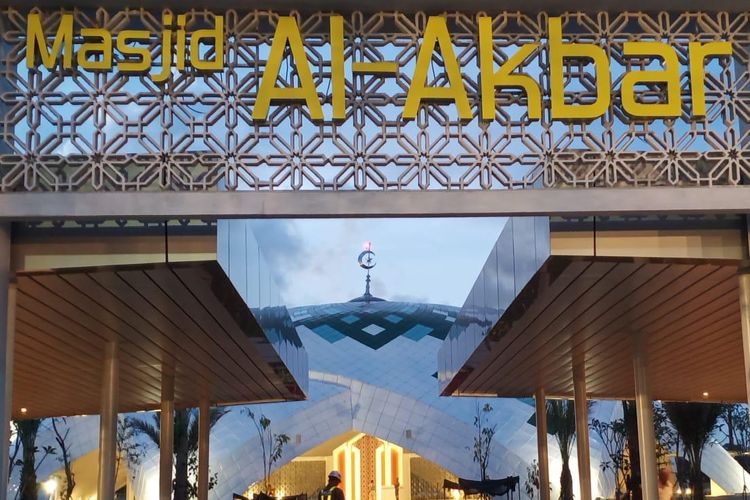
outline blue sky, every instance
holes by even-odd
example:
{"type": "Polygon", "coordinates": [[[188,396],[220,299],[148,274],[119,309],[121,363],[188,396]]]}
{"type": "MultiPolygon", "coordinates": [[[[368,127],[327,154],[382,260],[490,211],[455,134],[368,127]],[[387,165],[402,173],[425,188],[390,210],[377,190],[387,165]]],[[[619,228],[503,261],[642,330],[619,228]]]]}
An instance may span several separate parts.
{"type": "Polygon", "coordinates": [[[421,219],[340,219],[318,220],[264,220],[255,222],[255,232],[266,256],[277,271],[284,300],[289,307],[305,305],[347,301],[364,293],[365,273],[357,264],[357,257],[366,241],[371,241],[378,263],[372,273],[372,294],[386,299],[426,302],[461,306],[499,234],[504,224],[504,218],[425,218],[421,219]]]}

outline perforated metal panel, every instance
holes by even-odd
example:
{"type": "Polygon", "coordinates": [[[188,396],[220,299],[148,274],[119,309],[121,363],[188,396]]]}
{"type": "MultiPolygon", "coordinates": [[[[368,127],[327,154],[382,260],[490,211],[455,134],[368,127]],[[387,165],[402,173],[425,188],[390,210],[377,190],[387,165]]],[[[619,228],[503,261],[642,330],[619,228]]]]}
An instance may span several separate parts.
{"type": "MultiPolygon", "coordinates": [[[[448,14],[448,24],[475,117],[467,122],[458,121],[453,103],[423,105],[416,120],[404,120],[401,115],[427,16],[423,14],[352,14],[345,17],[346,120],[314,122],[302,105],[273,105],[267,122],[254,122],[251,117],[278,15],[267,12],[225,11],[226,69],[205,75],[188,70],[160,86],[147,77],[113,71],[104,72],[28,70],[25,65],[26,12],[5,8],[0,14],[3,37],[3,137],[6,149],[0,157],[0,191],[238,190],[404,190],[511,189],[545,186],[735,185],[748,178],[749,138],[744,122],[750,120],[750,18],[749,14],[578,14],[563,15],[565,38],[604,46],[612,60],[613,99],[606,116],[590,122],[568,123],[550,120],[548,52],[545,48],[548,14],[502,13],[494,16],[495,63],[500,64],[517,51],[519,44],[538,41],[543,46],[522,70],[542,82],[545,103],[541,121],[528,119],[525,95],[519,91],[498,90],[495,121],[483,122],[477,116],[479,97],[477,22],[474,15],[448,14]],[[678,120],[635,121],[622,111],[619,92],[624,69],[654,67],[654,62],[623,57],[622,43],[631,40],[665,40],[677,49],[682,66],[681,93],[684,114],[678,120]],[[728,40],[734,43],[734,58],[712,59],[707,63],[706,93],[707,117],[691,119],[690,86],[686,68],[688,41],[728,40]],[[396,76],[351,73],[352,62],[396,60],[400,69],[396,76]]],[[[329,14],[297,15],[325,116],[331,115],[331,82],[329,14]]],[[[134,10],[119,12],[75,10],[75,27],[104,27],[114,33],[138,27],[161,32],[161,12],[134,10]]],[[[568,100],[585,103],[595,98],[593,66],[575,62],[568,65],[568,100]]],[[[441,55],[435,53],[428,78],[430,86],[446,84],[441,55]]],[[[189,11],[187,31],[212,23],[212,14],[203,11],[189,11]]],[[[299,83],[289,57],[282,67],[279,85],[299,83]]],[[[45,29],[53,36],[59,22],[60,12],[45,12],[45,29]]],[[[664,89],[654,85],[644,90],[644,98],[663,96],[664,89]]],[[[151,47],[156,66],[160,57],[159,42],[154,34],[151,47]]]]}

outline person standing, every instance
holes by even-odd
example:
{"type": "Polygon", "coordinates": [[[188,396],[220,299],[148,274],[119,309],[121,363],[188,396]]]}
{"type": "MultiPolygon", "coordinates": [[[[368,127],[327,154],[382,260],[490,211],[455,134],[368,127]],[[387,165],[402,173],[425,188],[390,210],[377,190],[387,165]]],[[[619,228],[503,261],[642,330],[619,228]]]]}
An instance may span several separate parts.
{"type": "Polygon", "coordinates": [[[328,483],[320,493],[318,500],[345,500],[344,492],[338,487],[341,482],[341,474],[335,470],[329,473],[328,478],[328,483]]]}

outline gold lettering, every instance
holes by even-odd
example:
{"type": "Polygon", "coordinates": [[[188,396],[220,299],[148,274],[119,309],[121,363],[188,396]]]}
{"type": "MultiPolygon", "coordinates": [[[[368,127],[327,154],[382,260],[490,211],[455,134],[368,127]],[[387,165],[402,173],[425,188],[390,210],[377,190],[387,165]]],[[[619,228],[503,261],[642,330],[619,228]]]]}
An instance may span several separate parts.
{"type": "Polygon", "coordinates": [[[147,72],[151,66],[151,54],[148,47],[136,47],[129,44],[133,42],[139,42],[147,44],[150,38],[150,32],[145,30],[124,30],[119,33],[116,41],[117,49],[126,59],[119,63],[119,69],[124,72],[147,72]],[[127,59],[127,56],[135,56],[139,59],[135,61],[127,59]]]}
{"type": "Polygon", "coordinates": [[[415,69],[411,81],[411,85],[408,91],[403,113],[403,117],[407,119],[414,119],[423,100],[453,101],[457,108],[459,117],[463,120],[469,120],[473,117],[465,87],[462,80],[458,62],[456,58],[445,18],[437,16],[430,16],[427,23],[421,46],[418,53],[415,69]],[[448,85],[443,87],[433,86],[427,86],[427,77],[430,63],[437,44],[443,59],[448,85]]]}
{"type": "Polygon", "coordinates": [[[70,14],[62,14],[60,22],[51,50],[48,50],[46,38],[41,22],[41,18],[39,14],[29,14],[27,20],[27,34],[26,61],[28,69],[36,67],[35,56],[38,52],[41,59],[42,65],[48,69],[53,69],[57,60],[61,54],[63,60],[62,67],[68,69],[72,67],[73,27],[73,16],[70,14]]]}
{"type": "Polygon", "coordinates": [[[177,15],[177,30],[175,33],[176,37],[175,60],[175,67],[181,71],[185,69],[186,56],[185,52],[186,46],[186,35],[185,28],[187,15],[177,15]]]}
{"type": "Polygon", "coordinates": [[[560,17],[550,17],[548,25],[549,43],[551,106],[551,114],[553,119],[592,119],[603,115],[609,107],[611,96],[611,78],[608,58],[604,50],[594,44],[568,43],[562,43],[562,23],[560,17]],[[595,65],[597,96],[595,102],[586,104],[566,104],[564,96],[565,86],[564,63],[565,58],[584,59],[591,59],[595,65]]]}
{"type": "Polygon", "coordinates": [[[346,87],[344,68],[344,25],[342,16],[335,15],[331,16],[330,25],[331,49],[331,76],[332,98],[332,116],[334,120],[338,120],[345,119],[346,115],[345,102],[345,85],[346,87]]]}
{"type": "Polygon", "coordinates": [[[162,62],[161,71],[158,73],[150,75],[153,81],[157,83],[161,83],[166,82],[171,75],[172,55],[172,32],[169,27],[172,23],[172,14],[168,13],[164,13],[162,20],[162,24],[164,28],[162,36],[161,58],[162,62]]]}
{"type": "Polygon", "coordinates": [[[190,49],[191,53],[192,65],[197,69],[207,71],[216,71],[224,69],[224,20],[223,16],[215,16],[215,24],[213,29],[203,29],[195,31],[191,36],[190,49]],[[200,45],[202,40],[210,40],[210,42],[205,42],[214,47],[214,60],[202,59],[200,53],[200,45]]]}
{"type": "Polygon", "coordinates": [[[657,56],[664,61],[664,70],[632,71],[627,73],[623,76],[621,92],[623,109],[629,114],[636,117],[679,117],[681,113],[680,92],[680,75],[678,58],[674,49],[665,43],[657,42],[625,42],[623,46],[623,55],[628,56],[657,56]],[[635,96],[635,86],[644,83],[667,83],[667,98],[665,103],[647,103],[637,102],[635,96]]]}
{"type": "Polygon", "coordinates": [[[77,55],[77,61],[79,66],[84,69],[97,70],[106,70],[112,68],[112,41],[111,34],[106,29],[92,28],[81,29],[81,35],[85,40],[94,38],[99,41],[85,41],[81,46],[77,55]],[[98,54],[102,54],[102,59],[98,61],[95,59],[98,54]]]}
{"type": "Polygon", "coordinates": [[[253,120],[267,120],[270,105],[273,100],[288,101],[303,101],[307,104],[311,118],[315,120],[323,120],[322,108],[317,95],[317,90],[314,83],[298,26],[294,17],[288,16],[280,16],[273,40],[253,112],[253,120]],[[300,82],[300,87],[280,87],[276,85],[284,55],[284,49],[289,45],[300,82]]]}
{"type": "Polygon", "coordinates": [[[521,88],[526,92],[528,99],[528,115],[530,119],[540,119],[542,107],[541,102],[541,92],[538,84],[531,76],[511,73],[539,48],[539,44],[533,43],[520,46],[519,50],[508,59],[498,70],[494,73],[493,52],[492,18],[483,16],[478,18],[479,26],[479,42],[481,89],[481,115],[483,120],[492,120],[495,116],[495,92],[497,87],[506,87],[521,88]]]}

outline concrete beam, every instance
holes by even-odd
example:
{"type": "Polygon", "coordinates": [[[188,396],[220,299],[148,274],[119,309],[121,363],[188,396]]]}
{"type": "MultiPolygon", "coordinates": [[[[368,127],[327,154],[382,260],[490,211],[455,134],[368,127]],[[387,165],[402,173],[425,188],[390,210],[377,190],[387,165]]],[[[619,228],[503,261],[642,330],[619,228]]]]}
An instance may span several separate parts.
{"type": "Polygon", "coordinates": [[[563,216],[734,213],[750,213],[750,186],[717,186],[713,187],[680,187],[533,189],[481,191],[326,191],[144,192],[33,192],[0,194],[0,220],[139,218],[159,219],[189,217],[216,218],[303,218],[444,217],[559,215],[563,216]]]}

